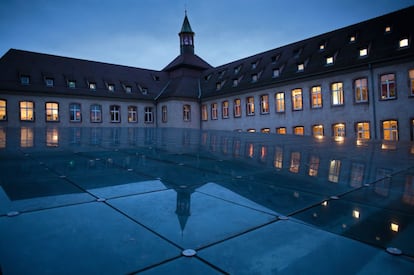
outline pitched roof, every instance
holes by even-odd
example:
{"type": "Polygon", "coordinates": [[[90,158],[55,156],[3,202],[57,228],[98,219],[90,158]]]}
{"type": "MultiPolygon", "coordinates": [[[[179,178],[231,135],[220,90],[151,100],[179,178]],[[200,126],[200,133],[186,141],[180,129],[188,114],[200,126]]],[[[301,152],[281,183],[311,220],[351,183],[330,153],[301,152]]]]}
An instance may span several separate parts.
{"type": "Polygon", "coordinates": [[[213,67],[197,55],[189,53],[183,53],[175,58],[172,62],[167,65],[162,71],[170,72],[179,68],[187,68],[194,69],[200,71],[202,71],[207,69],[214,68],[213,67]]]}
{"type": "Polygon", "coordinates": [[[181,32],[182,33],[195,33],[193,32],[188,19],[187,15],[185,13],[185,17],[182,25],[181,32]]]}

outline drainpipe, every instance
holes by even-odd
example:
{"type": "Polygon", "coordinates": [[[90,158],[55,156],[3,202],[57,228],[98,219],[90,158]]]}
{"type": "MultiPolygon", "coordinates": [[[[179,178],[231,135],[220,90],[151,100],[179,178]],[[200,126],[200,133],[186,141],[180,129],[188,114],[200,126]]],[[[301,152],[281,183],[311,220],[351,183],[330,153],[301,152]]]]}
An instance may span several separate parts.
{"type": "Polygon", "coordinates": [[[374,78],[372,64],[368,64],[368,66],[371,80],[372,102],[373,118],[373,122],[374,128],[373,126],[374,134],[374,139],[376,140],[378,136],[377,133],[377,122],[376,105],[376,101],[374,87],[375,87],[374,82],[374,78]]]}

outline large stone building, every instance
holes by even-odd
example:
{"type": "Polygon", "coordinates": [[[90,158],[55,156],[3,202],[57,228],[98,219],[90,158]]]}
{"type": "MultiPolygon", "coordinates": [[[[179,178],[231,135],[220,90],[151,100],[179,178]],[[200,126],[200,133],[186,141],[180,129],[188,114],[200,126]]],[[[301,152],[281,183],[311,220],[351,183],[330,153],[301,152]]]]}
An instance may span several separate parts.
{"type": "Polygon", "coordinates": [[[194,35],[186,14],[180,34],[180,54],[161,71],[123,66],[11,49],[0,59],[0,127],[30,127],[34,126],[71,127],[168,127],[248,131],[259,131],[272,133],[323,136],[339,138],[348,137],[363,139],[408,140],[414,139],[414,48],[412,44],[414,29],[410,23],[414,15],[414,6],[402,10],[239,60],[214,68],[194,53],[194,35]]]}

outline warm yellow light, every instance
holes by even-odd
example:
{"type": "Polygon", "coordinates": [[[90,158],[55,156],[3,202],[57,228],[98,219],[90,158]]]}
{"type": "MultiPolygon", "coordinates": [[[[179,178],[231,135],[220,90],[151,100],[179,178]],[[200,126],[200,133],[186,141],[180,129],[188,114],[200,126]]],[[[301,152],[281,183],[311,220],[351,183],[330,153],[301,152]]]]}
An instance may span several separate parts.
{"type": "Polygon", "coordinates": [[[390,229],[395,232],[398,232],[399,230],[399,225],[395,223],[391,223],[390,229]]]}
{"type": "Polygon", "coordinates": [[[324,201],[324,203],[323,201],[321,205],[323,206],[327,206],[328,205],[328,201],[324,201]]]}
{"type": "Polygon", "coordinates": [[[360,212],[357,210],[353,210],[353,217],[357,219],[361,218],[360,217],[360,212]]]}

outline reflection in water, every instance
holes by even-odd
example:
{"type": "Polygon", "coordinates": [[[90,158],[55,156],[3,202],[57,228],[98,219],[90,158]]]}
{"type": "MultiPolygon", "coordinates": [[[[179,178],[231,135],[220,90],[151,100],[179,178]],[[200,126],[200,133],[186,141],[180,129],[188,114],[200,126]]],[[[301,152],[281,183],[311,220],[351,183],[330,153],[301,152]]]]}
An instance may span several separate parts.
{"type": "Polygon", "coordinates": [[[6,146],[6,130],[4,128],[0,128],[0,148],[5,148],[6,146]]]}
{"type": "Polygon", "coordinates": [[[292,152],[291,155],[291,160],[290,167],[289,171],[293,173],[299,173],[300,163],[300,156],[301,158],[300,152],[292,152]]]}
{"type": "Polygon", "coordinates": [[[20,147],[25,148],[29,148],[34,146],[34,137],[33,128],[25,127],[21,127],[20,130],[20,147]]]}
{"type": "Polygon", "coordinates": [[[58,147],[59,145],[59,132],[57,128],[47,128],[46,131],[46,146],[49,147],[58,147]]]}
{"type": "Polygon", "coordinates": [[[341,161],[339,160],[331,160],[330,163],[329,170],[329,174],[328,179],[330,182],[337,183],[339,182],[340,169],[341,165],[341,161]]]}
{"type": "Polygon", "coordinates": [[[309,164],[309,176],[316,177],[318,175],[319,161],[319,157],[315,156],[311,156],[309,164]]]}

